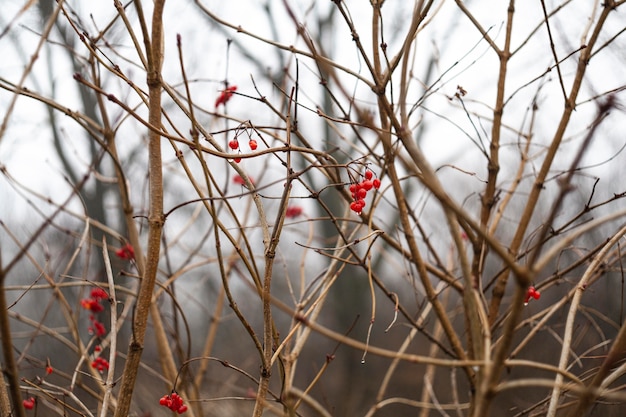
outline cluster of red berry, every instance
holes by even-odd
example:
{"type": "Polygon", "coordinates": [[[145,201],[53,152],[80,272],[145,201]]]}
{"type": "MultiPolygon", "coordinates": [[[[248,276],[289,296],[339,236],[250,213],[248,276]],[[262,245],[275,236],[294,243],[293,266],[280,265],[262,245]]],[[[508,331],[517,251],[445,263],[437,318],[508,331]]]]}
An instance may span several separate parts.
{"type": "MultiPolygon", "coordinates": [[[[88,329],[89,334],[93,335],[94,334],[98,337],[102,337],[106,335],[106,329],[103,323],[96,318],[95,314],[104,311],[104,307],[101,301],[110,298],[104,289],[98,287],[91,290],[90,298],[81,300],[81,305],[83,308],[92,312],[89,316],[89,319],[91,323],[88,329]]],[[[101,373],[109,369],[109,362],[105,359],[99,356],[91,362],[91,366],[96,369],[101,373]]],[[[95,345],[94,352],[99,352],[101,349],[99,345],[95,345]]]]}
{"type": "Polygon", "coordinates": [[[188,410],[188,407],[183,403],[183,399],[174,391],[171,395],[165,395],[160,399],[159,404],[168,408],[173,411],[177,412],[178,414],[182,414],[188,410]]]}
{"type": "Polygon", "coordinates": [[[350,209],[357,214],[361,214],[362,211],[366,204],[365,199],[368,192],[372,189],[379,189],[381,184],[380,178],[373,178],[373,173],[371,170],[367,169],[363,175],[361,182],[351,184],[349,188],[354,201],[350,205],[350,209]]]}
{"type": "Polygon", "coordinates": [[[90,294],[90,298],[88,298],[81,300],[81,305],[83,308],[92,312],[89,317],[91,324],[88,329],[90,334],[95,334],[99,337],[103,337],[106,333],[105,325],[97,319],[94,314],[104,311],[104,307],[101,303],[103,299],[108,299],[108,294],[103,289],[98,287],[93,289],[90,294]]]}
{"type": "Polygon", "coordinates": [[[88,329],[89,334],[95,334],[99,337],[103,337],[106,333],[106,329],[103,323],[98,320],[92,315],[90,315],[90,319],[92,323],[92,324],[88,329]]]}
{"type": "MultiPolygon", "coordinates": [[[[228,144],[229,148],[234,151],[239,150],[240,147],[238,139],[232,139],[228,144]]],[[[257,150],[258,146],[258,145],[257,141],[253,139],[249,139],[249,141],[248,145],[251,151],[257,150]]],[[[241,157],[235,157],[234,160],[237,164],[241,161],[241,157]]]]}
{"type": "Polygon", "coordinates": [[[97,370],[101,373],[105,372],[104,371],[104,370],[108,370],[110,365],[109,364],[108,360],[100,356],[98,356],[92,361],[91,366],[97,370]]]}
{"type": "Polygon", "coordinates": [[[80,303],[83,308],[92,312],[97,313],[101,312],[105,309],[104,308],[98,299],[92,298],[88,298],[86,299],[82,299],[80,303]]]}
{"type": "Polygon", "coordinates": [[[24,399],[22,403],[25,409],[30,410],[34,408],[35,404],[36,401],[34,397],[29,397],[28,399],[24,399]]]}
{"type": "Polygon", "coordinates": [[[134,250],[133,246],[128,243],[116,251],[115,255],[121,259],[128,260],[134,260],[135,256],[134,250]]]}
{"type": "Polygon", "coordinates": [[[534,286],[530,286],[527,291],[526,294],[524,301],[524,305],[528,304],[531,298],[538,299],[540,298],[540,292],[536,290],[534,286]]]}

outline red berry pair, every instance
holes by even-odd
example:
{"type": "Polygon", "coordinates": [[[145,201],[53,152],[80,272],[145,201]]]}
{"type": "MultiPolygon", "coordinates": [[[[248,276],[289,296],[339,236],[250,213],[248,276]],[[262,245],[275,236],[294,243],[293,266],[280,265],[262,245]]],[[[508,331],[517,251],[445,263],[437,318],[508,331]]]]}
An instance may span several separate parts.
{"type": "Polygon", "coordinates": [[[23,403],[22,403],[25,409],[29,410],[33,409],[35,405],[35,401],[36,401],[34,397],[30,397],[27,399],[23,400],[23,403]]]}
{"type": "Polygon", "coordinates": [[[116,252],[116,256],[124,260],[133,260],[135,257],[134,249],[132,245],[128,243],[122,247],[118,250],[116,252]]]}
{"type": "Polygon", "coordinates": [[[531,298],[538,299],[540,298],[540,292],[536,290],[534,286],[530,286],[527,291],[524,301],[524,305],[528,304],[531,298]]]}
{"type": "Polygon", "coordinates": [[[165,395],[160,399],[159,404],[168,408],[173,411],[177,412],[179,414],[186,412],[188,408],[183,402],[182,398],[175,392],[169,395],[165,395]]]}
{"type": "Polygon", "coordinates": [[[360,215],[362,211],[366,204],[365,199],[368,192],[372,189],[378,189],[381,184],[380,180],[377,178],[373,179],[373,172],[369,169],[365,171],[363,176],[364,178],[361,182],[357,183],[352,183],[349,188],[351,194],[354,201],[350,205],[350,209],[356,213],[360,215]]]}
{"type": "MultiPolygon", "coordinates": [[[[237,139],[232,139],[228,144],[229,148],[233,150],[238,150],[239,148],[239,143],[237,139]]],[[[257,149],[258,148],[258,144],[256,140],[252,139],[250,139],[248,144],[250,149],[253,151],[257,149]]],[[[241,158],[237,157],[233,160],[237,163],[241,162],[241,158]]]]}

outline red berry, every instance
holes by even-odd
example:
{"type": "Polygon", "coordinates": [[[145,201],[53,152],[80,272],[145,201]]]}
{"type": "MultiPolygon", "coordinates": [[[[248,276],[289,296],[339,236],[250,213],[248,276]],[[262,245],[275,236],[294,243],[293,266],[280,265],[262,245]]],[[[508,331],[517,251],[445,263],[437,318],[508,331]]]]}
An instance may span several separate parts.
{"type": "Polygon", "coordinates": [[[166,394],[159,400],[159,404],[163,406],[167,406],[169,400],[166,394]]]}
{"type": "Polygon", "coordinates": [[[373,182],[370,180],[366,180],[361,183],[362,188],[363,188],[368,191],[372,189],[373,187],[373,182]]]}
{"type": "Polygon", "coordinates": [[[34,408],[35,403],[35,399],[34,397],[30,397],[30,398],[23,400],[23,405],[25,409],[30,410],[34,408]]]}
{"type": "Polygon", "coordinates": [[[361,208],[360,204],[359,204],[355,201],[350,204],[350,209],[356,213],[358,214],[361,212],[361,208]]]}
{"type": "Polygon", "coordinates": [[[374,188],[379,189],[381,185],[381,181],[377,178],[375,178],[372,182],[374,188]]]}
{"type": "Polygon", "coordinates": [[[96,313],[102,312],[105,308],[99,303],[101,302],[97,299],[89,298],[90,299],[85,299],[81,300],[81,306],[85,309],[93,312],[96,313]]]}
{"type": "Polygon", "coordinates": [[[228,146],[233,150],[235,150],[239,148],[239,145],[238,140],[234,139],[228,143],[228,146]]]}
{"type": "MultiPolygon", "coordinates": [[[[133,260],[135,256],[134,250],[133,246],[129,243],[127,243],[122,247],[116,251],[116,256],[124,260],[133,260]]],[[[108,298],[108,296],[104,296],[106,297],[101,297],[104,298],[108,298]]]]}
{"type": "Polygon", "coordinates": [[[102,373],[105,369],[108,370],[110,365],[109,366],[109,362],[105,359],[101,357],[99,357],[92,361],[91,366],[97,370],[102,373]]]}
{"type": "Polygon", "coordinates": [[[534,286],[530,286],[527,291],[524,301],[524,305],[527,305],[529,301],[531,298],[538,299],[540,298],[540,292],[536,290],[534,286]]]}
{"type": "Polygon", "coordinates": [[[256,150],[258,146],[257,141],[253,139],[252,138],[249,142],[249,146],[252,151],[256,150]]]}
{"type": "Polygon", "coordinates": [[[234,161],[235,163],[239,163],[241,162],[241,158],[240,157],[236,157],[235,159],[234,157],[234,161]]]}
{"type": "Polygon", "coordinates": [[[223,91],[222,91],[218,97],[215,102],[215,108],[216,108],[221,104],[225,105],[229,100],[237,89],[237,86],[234,85],[227,88],[223,91]]]}
{"type": "Polygon", "coordinates": [[[358,185],[356,183],[352,183],[349,187],[349,191],[353,194],[358,190],[358,185]]]}
{"type": "Polygon", "coordinates": [[[363,188],[361,188],[357,191],[356,196],[359,198],[355,198],[358,200],[359,199],[364,199],[367,195],[367,191],[363,188]]]}
{"type": "Polygon", "coordinates": [[[303,211],[302,207],[296,206],[288,206],[286,210],[285,215],[287,218],[295,218],[301,215],[303,211]]]}
{"type": "Polygon", "coordinates": [[[186,405],[182,405],[178,408],[177,412],[178,414],[182,414],[188,410],[188,407],[186,405]]]}
{"type": "Polygon", "coordinates": [[[372,171],[368,170],[366,170],[364,174],[364,177],[368,180],[372,179],[373,175],[372,171]]]}
{"type": "Polygon", "coordinates": [[[106,333],[106,329],[103,323],[102,323],[98,321],[94,321],[93,324],[93,329],[94,329],[97,336],[101,337],[105,335],[106,333]]]}
{"type": "Polygon", "coordinates": [[[94,299],[108,299],[108,295],[105,290],[104,290],[101,288],[96,288],[91,291],[91,297],[94,299]]]}

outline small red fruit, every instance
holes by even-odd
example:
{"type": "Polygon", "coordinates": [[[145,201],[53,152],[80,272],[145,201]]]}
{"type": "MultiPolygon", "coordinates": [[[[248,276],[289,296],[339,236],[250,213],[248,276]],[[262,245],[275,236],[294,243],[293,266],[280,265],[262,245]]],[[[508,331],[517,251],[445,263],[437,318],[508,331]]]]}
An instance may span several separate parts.
{"type": "Polygon", "coordinates": [[[237,150],[239,148],[239,144],[238,140],[234,139],[228,143],[228,146],[233,150],[237,150]]]}
{"type": "Polygon", "coordinates": [[[215,102],[215,108],[216,108],[221,104],[225,105],[230,99],[233,95],[233,93],[237,90],[237,86],[234,85],[229,87],[222,91],[218,97],[215,102]]]}
{"type": "Polygon", "coordinates": [[[234,161],[235,163],[239,163],[241,162],[241,158],[240,157],[236,157],[235,159],[234,157],[234,161]]]}
{"type": "Polygon", "coordinates": [[[253,139],[252,138],[249,142],[249,146],[252,151],[256,150],[258,146],[257,141],[253,139]]]}
{"type": "Polygon", "coordinates": [[[105,309],[104,308],[98,299],[89,298],[87,299],[83,299],[80,303],[82,308],[97,313],[101,312],[105,309]]]}
{"type": "Polygon", "coordinates": [[[98,287],[93,289],[90,294],[92,299],[108,299],[108,295],[104,289],[98,287]]]}
{"type": "Polygon", "coordinates": [[[30,397],[27,399],[23,400],[23,405],[25,409],[30,410],[34,408],[35,403],[35,399],[34,397],[30,397]]]}
{"type": "Polygon", "coordinates": [[[122,247],[118,250],[116,252],[116,256],[120,258],[120,259],[129,260],[133,260],[135,257],[134,248],[129,242],[122,247]]]}
{"type": "Polygon", "coordinates": [[[303,213],[303,211],[302,207],[296,206],[290,206],[286,208],[285,216],[288,218],[295,218],[299,216],[303,213]]]}
{"type": "Polygon", "coordinates": [[[361,183],[362,188],[363,188],[368,191],[372,189],[373,187],[373,181],[369,180],[366,180],[361,183]]]}
{"type": "Polygon", "coordinates": [[[364,176],[367,180],[371,180],[373,176],[373,175],[372,171],[368,170],[366,170],[364,174],[364,176]]]}
{"type": "Polygon", "coordinates": [[[379,189],[381,185],[381,181],[377,178],[375,178],[372,182],[374,188],[379,189]]]}
{"type": "Polygon", "coordinates": [[[108,370],[110,365],[109,364],[108,360],[105,359],[101,357],[98,357],[92,361],[91,366],[97,370],[101,373],[105,372],[104,371],[104,370],[108,370]]]}
{"type": "Polygon", "coordinates": [[[524,301],[524,305],[527,305],[531,298],[538,299],[540,298],[540,292],[536,290],[534,286],[530,286],[527,291],[524,301]]]}
{"type": "Polygon", "coordinates": [[[177,412],[178,414],[182,414],[188,410],[188,407],[183,403],[183,399],[175,391],[171,394],[162,396],[159,401],[159,404],[168,408],[173,411],[177,412]]]}

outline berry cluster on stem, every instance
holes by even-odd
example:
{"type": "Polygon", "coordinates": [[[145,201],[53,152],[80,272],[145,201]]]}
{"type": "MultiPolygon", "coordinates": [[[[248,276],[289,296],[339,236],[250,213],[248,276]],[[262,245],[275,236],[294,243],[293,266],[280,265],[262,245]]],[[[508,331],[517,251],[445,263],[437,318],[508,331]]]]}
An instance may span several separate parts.
{"type": "Polygon", "coordinates": [[[96,314],[104,311],[104,307],[101,300],[108,299],[108,295],[104,289],[98,287],[93,289],[90,294],[91,297],[81,300],[81,306],[92,313],[89,317],[91,324],[88,329],[90,334],[95,334],[99,337],[105,336],[106,332],[104,324],[97,319],[95,315],[96,314]]]}
{"type": "Polygon", "coordinates": [[[525,297],[524,301],[524,305],[528,304],[531,298],[538,299],[540,298],[540,292],[536,290],[534,286],[530,286],[527,291],[525,297]]]}
{"type": "Polygon", "coordinates": [[[36,401],[37,400],[33,397],[29,397],[28,399],[24,399],[22,403],[24,408],[27,410],[31,410],[34,408],[36,401]]]}
{"type": "MultiPolygon", "coordinates": [[[[228,146],[231,150],[240,152],[240,145],[238,139],[234,138],[236,139],[233,139],[228,142],[228,146]]],[[[257,150],[258,146],[258,145],[257,141],[253,139],[249,139],[248,145],[251,151],[257,150]]],[[[233,158],[234,162],[238,163],[242,160],[241,159],[240,157],[237,157],[233,158]]]]}
{"type": "Polygon", "coordinates": [[[188,410],[188,407],[183,403],[183,399],[176,392],[172,392],[171,394],[165,395],[159,400],[159,404],[168,408],[173,411],[177,412],[178,414],[182,414],[188,410]]]}
{"type": "Polygon", "coordinates": [[[374,174],[370,169],[366,169],[360,182],[355,182],[350,185],[349,189],[352,195],[353,201],[350,205],[350,209],[357,214],[361,214],[362,210],[366,205],[365,199],[369,191],[373,189],[379,189],[381,184],[380,178],[373,178],[374,174]]]}
{"type": "Polygon", "coordinates": [[[109,364],[108,360],[100,356],[98,356],[92,361],[91,366],[97,370],[101,373],[105,372],[104,371],[104,370],[108,370],[110,365],[109,364]]]}
{"type": "MultiPolygon", "coordinates": [[[[91,324],[88,328],[89,334],[95,335],[100,338],[106,336],[106,329],[103,323],[96,318],[96,314],[105,310],[101,300],[110,298],[104,289],[97,287],[92,290],[89,298],[81,300],[81,306],[85,309],[90,311],[89,319],[91,324]]],[[[91,366],[101,373],[109,369],[109,363],[105,358],[98,356],[91,362],[91,366]]],[[[94,349],[95,353],[100,352],[101,348],[97,344],[94,349]]]]}
{"type": "Polygon", "coordinates": [[[135,254],[133,246],[129,243],[127,243],[118,250],[115,253],[118,258],[125,260],[134,260],[135,256],[135,254]]]}

